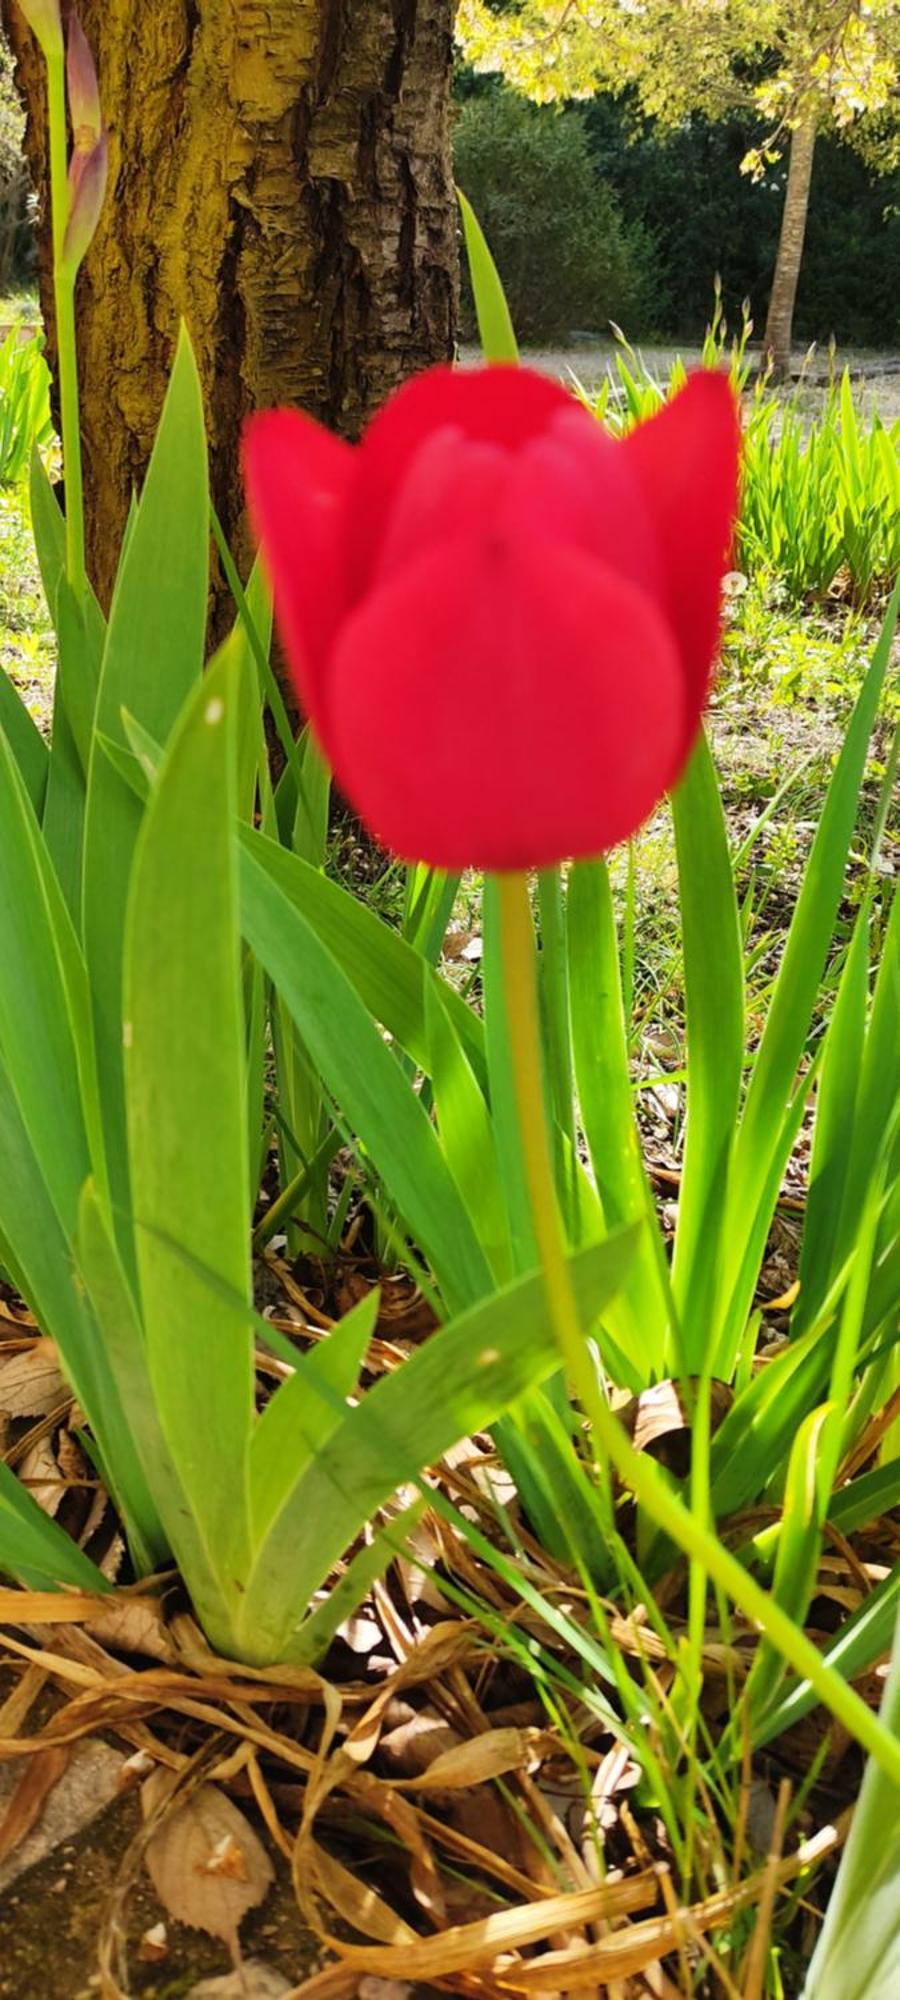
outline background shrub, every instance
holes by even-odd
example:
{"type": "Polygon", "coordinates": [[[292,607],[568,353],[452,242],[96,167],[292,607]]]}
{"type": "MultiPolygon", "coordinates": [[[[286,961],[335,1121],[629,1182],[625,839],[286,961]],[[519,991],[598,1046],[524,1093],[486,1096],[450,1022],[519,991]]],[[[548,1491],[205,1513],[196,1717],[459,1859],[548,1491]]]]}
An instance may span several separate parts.
{"type": "MultiPolygon", "coordinates": [[[[591,157],[584,114],[574,110],[556,111],[534,106],[509,91],[495,88],[469,96],[460,110],[456,133],[456,177],[475,208],[498,262],[519,336],[526,342],[566,339],[577,329],[605,331],[611,319],[644,331],[654,318],[655,273],[652,240],[642,223],[626,226],[616,197],[599,177],[591,157]]],[[[471,295],[463,291],[464,332],[472,327],[471,295]]]]}

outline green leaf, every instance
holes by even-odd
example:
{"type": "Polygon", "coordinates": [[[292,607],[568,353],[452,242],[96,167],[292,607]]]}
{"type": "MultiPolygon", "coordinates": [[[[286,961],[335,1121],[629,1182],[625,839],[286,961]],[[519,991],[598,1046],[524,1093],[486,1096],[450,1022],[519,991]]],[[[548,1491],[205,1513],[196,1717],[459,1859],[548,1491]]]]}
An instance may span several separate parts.
{"type": "MultiPolygon", "coordinates": [[[[804,1987],[803,2000],[893,2000],[900,1987],[900,1927],[897,1920],[897,1887],[900,1880],[900,1792],[871,1758],[866,1768],[849,1835],[804,1987]]],[[[881,1717],[886,1729],[900,1735],[900,1621],[894,1639],[893,1658],[882,1701],[881,1717]]]]}
{"type": "Polygon", "coordinates": [[[747,1260],[748,1239],[764,1235],[777,1193],[772,1167],[784,1142],[786,1116],[834,930],[871,734],[878,708],[900,603],[900,585],[898,581],[826,798],[788,936],[762,1039],[755,1059],[734,1151],[724,1235],[725,1261],[714,1372],[728,1378],[742,1334],[758,1272],[757,1259],[747,1260]]]}
{"type": "Polygon", "coordinates": [[[469,1063],[444,1000],[441,982],[436,979],[426,982],[426,1018],[430,1031],[430,1069],[439,1134],[447,1161],[497,1282],[508,1282],[513,1274],[512,1250],[493,1127],[485,1099],[469,1063]]]}
{"type": "Polygon", "coordinates": [[[900,1507],[900,1458],[873,1469],[839,1488],[832,1496],[828,1511],[828,1519],[846,1537],[900,1507]]]}
{"type": "Polygon", "coordinates": [[[292,1659],[301,1664],[315,1662],[323,1657],[342,1624],[355,1611],[394,1558],[407,1550],[407,1538],[425,1512],[426,1502],[418,1499],[413,1505],[397,1513],[388,1527],[382,1529],[363,1545],[330,1583],[320,1601],[297,1630],[292,1646],[292,1659]]]}
{"type": "Polygon", "coordinates": [[[21,1485],[5,1462],[0,1458],[0,1568],[28,1588],[39,1590],[72,1589],[105,1594],[112,1588],[103,1574],[52,1519],[45,1514],[21,1485]]]}
{"type": "Polygon", "coordinates": [[[672,802],[678,861],[680,905],[684,955],[687,1044],[687,1115],[684,1159],[672,1271],[672,1287],[683,1330],[683,1362],[689,1374],[698,1374],[706,1364],[709,1348],[709,1326],[716,1294],[729,1167],[742,1085],[744,1046],[744,986],[741,929],[722,801],[706,737],[702,734],[672,802]]]}
{"type": "MultiPolygon", "coordinates": [[[[40,452],[36,448],[32,454],[29,493],[31,523],[46,602],[51,617],[56,625],[60,596],[60,587],[66,575],[66,536],[65,521],[40,452]]],[[[92,589],[88,584],[85,613],[93,653],[98,659],[102,653],[106,622],[92,589]]]]}
{"type": "Polygon", "coordinates": [[[490,363],[517,363],[519,358],[518,346],[509,309],[496,266],[477,218],[465,195],[457,189],[481,341],[485,359],[490,363]]]}
{"type": "Polygon", "coordinates": [[[259,841],[244,851],[242,869],[243,919],[246,938],[271,978],[325,1084],[372,1159],[388,1191],[432,1266],[451,1310],[491,1291],[491,1272],[423,1106],[348,977],[299,908],[283,894],[275,864],[258,865],[259,841]]]}
{"type": "Polygon", "coordinates": [[[276,1390],[255,1427],[250,1450],[249,1471],[252,1536],[255,1547],[261,1543],[299,1478],[344,1418],[348,1399],[357,1388],[362,1365],[376,1326],[381,1295],[374,1289],[305,1355],[298,1354],[296,1372],[276,1390]]]}
{"type": "Polygon", "coordinates": [[[60,580],[57,604],[58,663],[52,741],[46,803],[43,822],[45,840],[75,926],[80,931],[82,884],[84,816],[103,634],[80,609],[65,577],[60,580]]]}
{"type": "MultiPolygon", "coordinates": [[[[280,1149],[282,1187],[287,1187],[318,1155],[327,1131],[327,1108],[320,1081],[306,1053],[292,1019],[276,994],[271,1017],[278,1081],[278,1095],[281,1118],[280,1149]]],[[[330,772],[307,727],[298,747],[297,768],[298,794],[291,843],[294,852],[315,869],[322,870],[326,853],[331,785],[330,772]]],[[[323,1238],[327,1235],[329,1182],[327,1166],[311,1175],[302,1206],[303,1220],[316,1237],[323,1238]]],[[[292,1248],[299,1249],[298,1234],[289,1223],[288,1240],[292,1248]]]]}
{"type": "MultiPolygon", "coordinates": [[[[836,1637],[823,1650],[822,1659],[848,1682],[868,1670],[889,1649],[900,1606],[900,1567],[895,1567],[843,1623],[836,1637]]],[[[753,1747],[762,1747],[798,1723],[818,1705],[819,1696],[806,1680],[793,1685],[770,1710],[755,1723],[752,1735],[753,1747]]]]}
{"type": "Polygon", "coordinates": [[[449,875],[421,864],[408,870],[407,883],[407,900],[404,914],[403,935],[432,967],[438,963],[461,880],[460,875],[449,875]]]}
{"type": "MultiPolygon", "coordinates": [[[[804,1625],[817,1573],[827,1506],[819,1473],[822,1434],[835,1415],[833,1406],[826,1404],[808,1414],[797,1433],[790,1450],[772,1590],[773,1597],[800,1626],[804,1625]]],[[[746,1698],[751,1715],[762,1712],[784,1677],[784,1662],[776,1648],[762,1638],[757,1649],[746,1686],[746,1698]]]]}
{"type": "MultiPolygon", "coordinates": [[[[344,1417],[295,1486],[259,1550],[241,1606],[242,1657],[259,1660],[303,1656],[302,1610],[357,1535],[402,1484],[417,1481],[424,1467],[436,1463],[453,1442],[490,1426],[512,1402],[559,1367],[542,1278],[539,1274],[520,1281],[440,1329],[397,1370],[381,1378],[344,1417]]],[[[594,1324],[621,1282],[634,1249],[634,1232],[624,1232],[574,1259],[571,1268],[579,1308],[588,1324],[594,1324]]]]}
{"type": "MultiPolygon", "coordinates": [[[[246,1100],[246,1029],[243,1004],[235,838],[237,692],[233,660],[226,651],[191,697],[169,745],[140,835],[128,908],[125,956],[125,1090],[137,1265],[148,1374],[169,1452],[216,1574],[228,1573],[223,1598],[240,1570],[248,1535],[245,1456],[253,1420],[253,1396],[246,1100]],[[248,1303],[247,1329],[223,1328],[214,1297],[178,1254],[179,1245],[248,1303]]],[[[168,1526],[191,1588],[190,1556],[168,1526]]]]}
{"type": "Polygon", "coordinates": [[[500,1174],[509,1224],[515,1270],[520,1273],[533,1269],[538,1259],[522,1154],[519,1117],[512,1063],[502,950],[500,908],[495,880],[488,876],[484,882],[482,919],[483,935],[482,972],[488,1095],[500,1174]]]}
{"type": "MultiPolygon", "coordinates": [[[[183,1547],[192,1527],[190,1509],[169,1452],[159,1418],[150,1377],[138,1309],[92,1182],[87,1182],[82,1192],[75,1250],[77,1265],[96,1317],[98,1329],[121,1398],[123,1421],[114,1442],[115,1498],[120,1506],[127,1502],[131,1518],[128,1541],[139,1572],[148,1574],[169,1555],[173,1532],[183,1547]],[[126,1454],[133,1459],[125,1475],[122,1469],[126,1454]]],[[[195,1580],[204,1557],[198,1537],[192,1551],[191,1574],[195,1580]]]]}
{"type": "Polygon", "coordinates": [[[49,764],[49,753],[47,745],[20,696],[5,672],[0,669],[0,730],[4,735],[17,765],[37,818],[41,819],[46,793],[49,764]]]}
{"type": "MultiPolygon", "coordinates": [[[[123,708],[163,747],[187,697],[200,678],[203,665],[209,569],[208,480],[201,388],[187,336],[182,335],[143,494],[123,553],[104,652],[96,714],[97,731],[128,748],[122,721],[123,708]]],[[[84,933],[93,1000],[98,1065],[116,1212],[128,1213],[129,1200],[122,1064],[122,977],[124,924],[133,855],[142,817],[140,803],[96,741],[90,763],[85,831],[84,933]]]]}
{"type": "Polygon", "coordinates": [[[0,1058],[63,1229],[69,1238],[74,1230],[80,1188],[90,1169],[81,1098],[75,1031],[61,953],[66,920],[58,890],[47,863],[31,804],[5,738],[0,737],[0,934],[4,940],[0,961],[0,1058]]]}
{"type": "Polygon", "coordinates": [[[538,964],[541,1010],[555,1156],[555,1171],[562,1212],[570,1241],[576,1241],[578,1204],[577,1177],[578,1150],[575,1111],[575,1096],[564,900],[560,868],[539,872],[538,889],[541,946],[538,964]]]}
{"type": "MultiPolygon", "coordinates": [[[[425,984],[433,975],[420,954],[358,899],[273,840],[248,827],[242,830],[241,892],[246,923],[252,923],[254,900],[261,871],[285,901],[302,917],[339,964],[368,1010],[420,1067],[428,1069],[429,1041],[425,1010],[425,984]]],[[[455,1027],[480,1085],[486,1081],[483,1025],[461,997],[448,987],[445,998],[455,1027]]]]}
{"type": "MultiPolygon", "coordinates": [[[[900,1014],[900,898],[895,894],[884,938],[863,1049],[854,1046],[855,1035],[840,1022],[836,1032],[840,1039],[833,1060],[840,1068],[840,1104],[830,1108],[828,1192],[840,1176],[840,1202],[824,1216],[819,1210],[819,1193],[812,1184],[804,1231],[804,1261],[807,1257],[807,1237],[813,1238],[809,1251],[814,1249],[816,1233],[826,1230],[830,1253],[824,1272],[805,1265],[810,1305],[844,1262],[858,1236],[861,1217],[875,1165],[881,1154],[892,1115],[900,1097],[900,1036],[896,1033],[900,1014]],[[841,1134],[835,1121],[842,1112],[848,1120],[841,1134]],[[848,1050],[842,1046],[845,1033],[850,1043],[848,1050]],[[852,1066],[855,1057],[858,1067],[854,1078],[852,1066]]],[[[859,984],[864,976],[857,965],[856,978],[859,984]]],[[[812,1172],[816,1175],[817,1159],[814,1151],[812,1172]]],[[[857,986],[856,1009],[860,1004],[857,986]]]]}
{"type": "Polygon", "coordinates": [[[810,1328],[804,1336],[783,1349],[757,1373],[736,1400],[714,1436],[711,1452],[713,1516],[722,1519],[760,1497],[774,1474],[785,1464],[792,1440],[807,1414],[822,1400],[831,1361],[830,1340],[834,1315],[810,1328]]]}
{"type": "Polygon", "coordinates": [[[44,1332],[57,1343],[67,1375],[91,1421],[102,1435],[103,1376],[105,1365],[86,1300],[75,1289],[71,1264],[71,1241],[63,1229],[48,1186],[25,1129],[4,1063],[0,1065],[0,1259],[44,1332]]]}
{"type": "Polygon", "coordinates": [[[618,941],[608,869],[603,861],[579,863],[570,871],[567,918],[574,1065],[582,1123],[607,1229],[633,1222],[644,1223],[634,1264],[615,1306],[611,1328],[625,1360],[628,1384],[636,1393],[666,1373],[671,1339],[671,1314],[664,1250],[646,1175],[634,1110],[620,972],[618,941]]]}
{"type": "Polygon", "coordinates": [[[796,1334],[812,1321],[840,1262],[839,1225],[847,1183],[849,1161],[863,1059],[868,995],[870,902],[867,897],[858,915],[826,1037],[818,1082],[810,1178],[799,1269],[800,1295],[791,1330],[796,1334]]]}

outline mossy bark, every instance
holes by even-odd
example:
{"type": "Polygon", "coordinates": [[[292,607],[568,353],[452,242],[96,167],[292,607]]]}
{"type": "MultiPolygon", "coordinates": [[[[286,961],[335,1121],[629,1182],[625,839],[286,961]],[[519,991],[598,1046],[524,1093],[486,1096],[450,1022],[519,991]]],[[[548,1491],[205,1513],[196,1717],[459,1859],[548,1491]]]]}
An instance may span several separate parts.
{"type": "MultiPolygon", "coordinates": [[[[455,328],[457,239],[451,168],[449,91],[454,0],[106,0],[80,0],[80,15],[97,59],[110,137],[110,183],[104,219],[80,280],[79,313],[91,573],[102,599],[108,599],[129,496],[145,471],[181,319],[186,321],[196,349],[206,395],[215,499],[228,534],[240,547],[244,534],[238,464],[240,423],[252,407],[292,403],[350,436],[402,377],[450,353],[455,328]]],[[[38,187],[44,187],[45,127],[42,67],[14,0],[0,0],[0,15],[17,57],[17,75],[29,111],[27,148],[38,187]]],[[[47,233],[40,260],[42,300],[53,346],[47,233]]]]}

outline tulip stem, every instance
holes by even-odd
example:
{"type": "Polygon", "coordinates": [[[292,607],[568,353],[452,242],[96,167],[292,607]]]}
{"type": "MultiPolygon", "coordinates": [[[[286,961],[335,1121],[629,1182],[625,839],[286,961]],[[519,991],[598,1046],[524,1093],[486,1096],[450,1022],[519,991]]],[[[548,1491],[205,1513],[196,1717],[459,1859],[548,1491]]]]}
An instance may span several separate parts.
{"type": "Polygon", "coordinates": [[[64,473],[67,578],[79,607],[83,605],[86,592],[84,513],[74,276],[65,266],[64,248],[70,204],[65,56],[62,47],[47,54],[49,137],[57,367],[64,473]]]}
{"type": "Polygon", "coordinates": [[[694,1517],[648,1456],[635,1450],[603,1394],[579,1316],[559,1210],[545,1106],[534,934],[526,875],[517,873],[497,877],[506,1006],[525,1177],[551,1321],[570,1383],[592,1427],[595,1447],[661,1531],[701,1568],[776,1647],[801,1680],[808,1681],[831,1712],[900,1787],[900,1744],[852,1687],[824,1661],[815,1645],[703,1522],[694,1517]]]}

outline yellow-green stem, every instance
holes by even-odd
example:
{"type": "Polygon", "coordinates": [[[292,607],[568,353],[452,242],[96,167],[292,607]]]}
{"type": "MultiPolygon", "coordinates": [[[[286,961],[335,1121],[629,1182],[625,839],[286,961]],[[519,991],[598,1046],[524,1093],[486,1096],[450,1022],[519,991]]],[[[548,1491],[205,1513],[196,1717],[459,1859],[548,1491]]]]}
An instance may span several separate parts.
{"type": "Polygon", "coordinates": [[[833,1715],[900,1787],[900,1744],[852,1687],[823,1660],[813,1643],[702,1521],[698,1521],[665,1481],[654,1462],[634,1448],[604,1398],[580,1322],[560,1220],[544,1106],[534,938],[526,875],[511,874],[498,877],[505,990],[524,1167],[551,1319],[568,1378],[592,1426],[595,1444],[661,1531],[724,1592],[767,1637],[799,1677],[809,1683],[833,1715]]]}
{"type": "Polygon", "coordinates": [[[67,571],[68,582],[79,605],[83,604],[86,588],[84,514],[75,305],[75,276],[65,268],[63,252],[69,209],[68,160],[65,60],[62,51],[48,55],[48,106],[57,365],[64,470],[67,571]]]}

